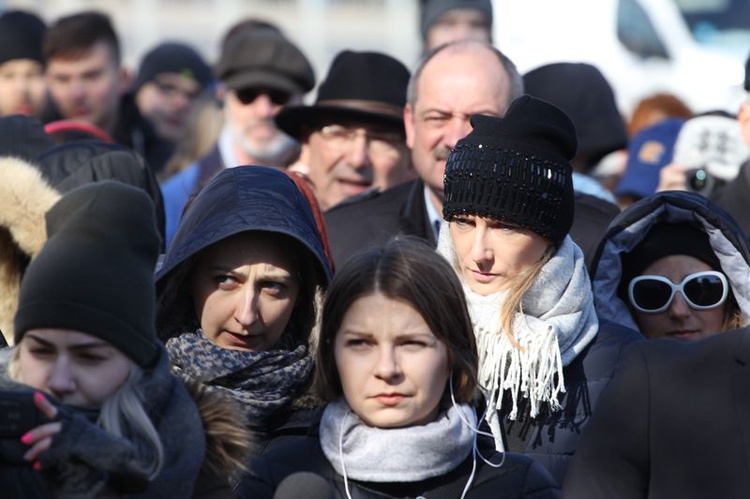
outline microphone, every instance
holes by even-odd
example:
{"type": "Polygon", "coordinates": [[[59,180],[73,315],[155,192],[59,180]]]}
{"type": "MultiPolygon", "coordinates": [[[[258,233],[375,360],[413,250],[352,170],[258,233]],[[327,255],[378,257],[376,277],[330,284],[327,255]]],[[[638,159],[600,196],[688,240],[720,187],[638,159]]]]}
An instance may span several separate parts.
{"type": "Polygon", "coordinates": [[[335,499],[334,490],[331,484],[325,478],[310,472],[297,472],[289,475],[280,482],[273,496],[273,499],[306,499],[310,498],[321,499],[335,499]]]}

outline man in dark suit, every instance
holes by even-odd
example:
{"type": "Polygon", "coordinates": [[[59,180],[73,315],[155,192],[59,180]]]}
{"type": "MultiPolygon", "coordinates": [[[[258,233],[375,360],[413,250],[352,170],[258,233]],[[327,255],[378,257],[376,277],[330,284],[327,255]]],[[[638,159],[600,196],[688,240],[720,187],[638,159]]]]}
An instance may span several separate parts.
{"type": "MultiPolygon", "coordinates": [[[[471,131],[469,119],[472,114],[502,116],[512,101],[523,94],[522,79],[513,62],[495,48],[484,42],[467,40],[449,43],[427,53],[412,74],[409,82],[404,118],[407,145],[411,150],[412,163],[419,178],[382,192],[371,192],[332,208],[325,215],[329,239],[335,264],[338,268],[355,252],[367,246],[382,244],[397,233],[415,235],[436,244],[438,228],[442,220],[443,176],[447,157],[457,142],[471,131]]],[[[576,216],[570,236],[582,247],[588,259],[610,221],[620,211],[615,205],[589,195],[578,195],[576,199],[576,216]]]]}
{"type": "Polygon", "coordinates": [[[581,441],[563,487],[563,496],[573,499],[604,498],[746,498],[750,497],[750,329],[746,328],[721,334],[700,342],[680,342],[673,340],[658,340],[636,343],[627,350],[620,367],[597,405],[597,410],[581,441]]]}

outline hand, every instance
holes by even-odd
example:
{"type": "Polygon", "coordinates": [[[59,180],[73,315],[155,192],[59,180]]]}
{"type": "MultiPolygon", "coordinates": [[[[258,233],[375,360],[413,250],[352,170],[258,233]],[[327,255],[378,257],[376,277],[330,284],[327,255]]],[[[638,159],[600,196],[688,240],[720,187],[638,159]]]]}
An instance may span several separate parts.
{"type": "MultiPolygon", "coordinates": [[[[32,447],[23,456],[24,460],[34,463],[34,468],[39,469],[40,467],[37,461],[39,454],[50,448],[53,436],[61,431],[62,423],[57,421],[38,426],[25,434],[20,438],[21,442],[32,447]]],[[[39,411],[50,420],[56,419],[58,414],[57,408],[51,403],[47,399],[41,392],[34,392],[34,403],[39,411]]]]}
{"type": "Polygon", "coordinates": [[[688,168],[684,165],[679,163],[671,163],[660,170],[659,183],[656,189],[656,192],[672,190],[679,190],[684,191],[688,190],[687,181],[687,172],[688,168]]]}

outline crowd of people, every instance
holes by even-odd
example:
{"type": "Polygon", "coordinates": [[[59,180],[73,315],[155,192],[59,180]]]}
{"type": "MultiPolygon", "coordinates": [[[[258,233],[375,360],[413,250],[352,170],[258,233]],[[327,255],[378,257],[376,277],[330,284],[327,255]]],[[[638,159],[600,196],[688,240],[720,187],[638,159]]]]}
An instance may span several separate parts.
{"type": "MultiPolygon", "coordinates": [[[[619,109],[606,77],[593,65],[565,60],[520,74],[510,55],[492,43],[493,4],[488,0],[422,0],[419,28],[425,51],[414,67],[385,52],[344,50],[334,55],[326,75],[316,75],[302,47],[273,23],[257,18],[240,19],[223,34],[218,61],[206,61],[189,41],[165,41],[145,54],[134,76],[122,67],[119,40],[111,19],[100,11],[82,11],[46,22],[37,13],[17,10],[0,14],[0,407],[0,489],[10,498],[490,498],[738,498],[750,496],[750,100],[732,114],[724,110],[692,110],[670,92],[645,97],[630,116],[619,109]]],[[[744,87],[750,92],[750,58],[744,87]]]]}

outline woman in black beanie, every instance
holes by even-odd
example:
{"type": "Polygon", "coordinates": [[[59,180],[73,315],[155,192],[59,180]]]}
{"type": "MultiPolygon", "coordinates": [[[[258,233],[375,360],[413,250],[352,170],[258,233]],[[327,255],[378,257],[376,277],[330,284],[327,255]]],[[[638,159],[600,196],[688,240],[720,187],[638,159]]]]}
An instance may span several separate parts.
{"type": "MultiPolygon", "coordinates": [[[[67,193],[46,214],[48,241],[27,268],[21,284],[18,310],[15,317],[15,348],[6,352],[0,364],[0,388],[6,392],[0,398],[12,422],[12,409],[20,411],[21,424],[0,442],[0,485],[7,497],[99,497],[110,494],[137,497],[193,497],[195,482],[205,462],[206,440],[200,412],[182,382],[169,373],[167,355],[155,336],[153,272],[160,246],[152,202],[142,190],[117,182],[106,181],[84,185],[67,193]]],[[[216,412],[228,406],[214,398],[216,412]]]]}
{"type": "Polygon", "coordinates": [[[526,95],[514,101],[503,118],[475,115],[470,119],[474,130],[457,144],[447,161],[445,177],[444,223],[440,230],[438,250],[453,266],[464,285],[480,356],[479,379],[485,399],[486,420],[495,438],[496,449],[528,453],[540,460],[560,483],[598,397],[610,378],[621,347],[642,337],[634,331],[614,324],[600,323],[593,305],[593,296],[581,249],[568,236],[574,213],[571,159],[576,152],[576,132],[569,118],[555,106],[526,95]]]}
{"type": "Polygon", "coordinates": [[[591,272],[597,310],[600,316],[637,329],[648,338],[700,339],[748,324],[750,320],[750,285],[747,278],[750,273],[750,250],[747,239],[732,216],[700,194],[694,192],[664,191],[643,199],[629,207],[613,220],[599,245],[591,272]]]}

